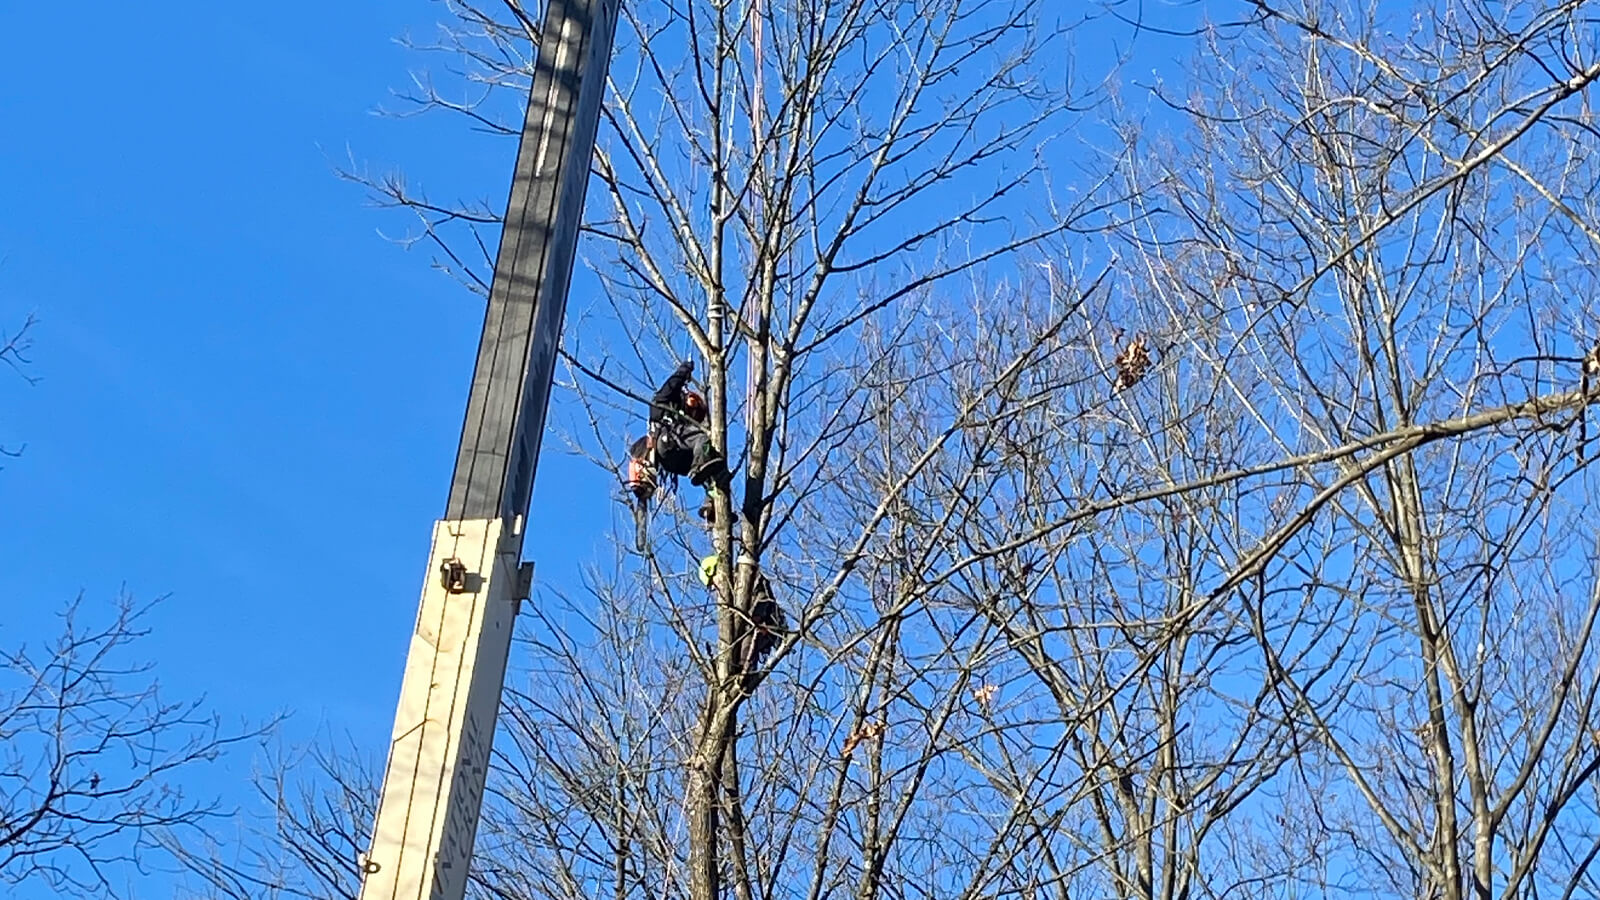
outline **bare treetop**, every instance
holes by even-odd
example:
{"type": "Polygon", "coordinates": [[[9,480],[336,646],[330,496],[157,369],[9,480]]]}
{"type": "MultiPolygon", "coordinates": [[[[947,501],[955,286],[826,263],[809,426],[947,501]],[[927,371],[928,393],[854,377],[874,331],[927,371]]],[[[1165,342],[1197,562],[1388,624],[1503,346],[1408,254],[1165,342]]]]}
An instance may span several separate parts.
{"type": "MultiPolygon", "coordinates": [[[[1184,68],[1151,88],[1158,113],[1131,102],[1132,76],[1077,82],[1059,9],[1027,0],[629,3],[591,191],[589,262],[604,294],[568,320],[568,442],[613,472],[659,376],[689,355],[710,409],[707,430],[738,471],[707,528],[680,502],[655,518],[646,552],[620,550],[582,584],[551,587],[524,632],[522,682],[506,704],[475,889],[494,897],[881,898],[1316,896],[1353,892],[1446,898],[1588,896],[1599,846],[1596,621],[1600,606],[1591,408],[1600,397],[1593,361],[1599,330],[1592,3],[1243,4],[1164,39],[1189,42],[1184,68]],[[766,584],[788,615],[784,637],[753,671],[738,652],[766,584]]],[[[498,97],[524,85],[532,16],[460,5],[439,49],[487,93],[461,104],[424,79],[412,100],[494,126],[498,97]]],[[[494,214],[432,204],[395,179],[374,185],[384,201],[414,213],[445,268],[471,282],[484,263],[467,250],[494,214]]],[[[1126,36],[1154,26],[1125,3],[1102,6],[1126,36]]]]}

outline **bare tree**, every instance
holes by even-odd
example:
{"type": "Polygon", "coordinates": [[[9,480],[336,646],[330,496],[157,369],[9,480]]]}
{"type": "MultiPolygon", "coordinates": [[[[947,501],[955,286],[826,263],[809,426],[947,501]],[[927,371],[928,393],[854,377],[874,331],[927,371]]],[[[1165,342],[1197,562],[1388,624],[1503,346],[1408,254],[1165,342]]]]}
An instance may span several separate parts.
{"type": "Polygon", "coordinates": [[[49,643],[7,651],[0,661],[0,879],[14,888],[44,887],[61,896],[108,897],[122,888],[121,878],[144,867],[152,857],[156,832],[192,833],[220,811],[215,801],[185,791],[182,776],[258,732],[226,730],[200,701],[173,701],[162,695],[148,665],[131,656],[146,631],[143,621],[151,606],[123,596],[108,622],[93,623],[78,601],[64,611],[60,635],[49,643]]]}
{"type": "Polygon", "coordinates": [[[1586,453],[1587,408],[1600,398],[1585,371],[1600,321],[1596,305],[1592,85],[1600,73],[1588,35],[1592,3],[1430,4],[1393,19],[1394,11],[1339,3],[1258,4],[1247,27],[1209,31],[1196,80],[1169,100],[1185,120],[1184,131],[1151,146],[1129,145],[1140,214],[1125,234],[1148,324],[1168,364],[1190,371],[1245,430],[1246,464],[1275,457],[1302,461],[1262,484],[1236,510],[1208,563],[1209,597],[1247,624],[1256,644],[1249,672],[1267,688],[1259,709],[1292,727],[1293,773],[1263,812],[1299,827],[1295,840],[1278,842],[1278,859],[1301,859],[1296,878],[1317,891],[1338,888],[1341,871],[1361,871],[1383,891],[1425,897],[1570,896],[1595,890],[1587,868],[1597,849],[1591,778],[1600,762],[1592,703],[1600,680],[1593,637],[1600,558],[1594,547],[1596,487],[1586,453]]]}
{"type": "MultiPolygon", "coordinates": [[[[1063,31],[1051,6],[1030,0],[949,0],[945,2],[694,2],[627,6],[596,161],[590,226],[606,301],[567,333],[566,352],[591,431],[579,446],[603,459],[627,445],[621,429],[675,355],[698,357],[713,439],[738,462],[735,497],[719,492],[708,543],[700,548],[682,517],[657,530],[657,548],[600,595],[655,614],[633,628],[655,644],[651,667],[604,652],[624,615],[585,635],[537,636],[541,675],[558,670],[572,684],[512,693],[502,766],[525,780],[485,829],[519,835],[523,855],[561,861],[565,880],[522,889],[565,894],[603,880],[618,894],[666,892],[697,898],[792,891],[797,878],[821,892],[839,872],[815,866],[802,847],[829,853],[859,822],[847,805],[867,735],[876,734],[867,797],[903,794],[883,814],[931,828],[940,816],[919,801],[936,760],[955,757],[962,739],[950,730],[975,649],[963,635],[910,650],[898,646],[925,609],[926,591],[858,585],[855,575],[880,553],[881,533],[906,507],[894,493],[936,466],[948,444],[1015,375],[1059,347],[1083,286],[1063,282],[1055,298],[1006,279],[1011,259],[1048,237],[1086,227],[1100,210],[1087,200],[1053,206],[1040,162],[1073,113],[1063,31]],[[913,349],[944,344],[928,316],[944,294],[976,291],[982,304],[938,323],[969,328],[971,315],[999,314],[1004,356],[984,347],[948,346],[937,365],[967,368],[971,383],[941,396],[942,435],[873,485],[854,477],[883,400],[929,374],[913,349]],[[781,668],[801,645],[814,657],[768,688],[768,669],[748,671],[738,650],[763,578],[788,608],[792,630],[767,663],[781,668]],[[932,679],[948,687],[921,739],[910,730],[930,698],[903,705],[898,680],[932,679]],[[707,553],[721,560],[710,591],[684,576],[707,553]],[[1038,317],[1011,321],[1002,313],[1011,296],[1038,305],[1038,317]],[[617,811],[640,803],[665,811],[648,822],[617,811]],[[872,361],[886,354],[917,365],[893,374],[872,361]],[[615,721],[633,703],[661,713],[615,721]],[[852,695],[884,695],[863,708],[852,695]],[[845,503],[850,514],[818,515],[845,503]]],[[[460,21],[436,48],[466,61],[489,95],[467,107],[419,79],[418,105],[466,112],[494,129],[495,89],[525,90],[535,14],[513,4],[501,12],[456,3],[460,21]]],[[[481,207],[441,208],[394,178],[374,185],[381,199],[414,211],[446,268],[481,287],[488,279],[443,229],[489,225],[481,207]]],[[[906,826],[888,823],[858,875],[862,896],[877,893],[906,826]]],[[[488,862],[479,871],[486,878],[530,867],[488,862]]]]}
{"type": "Polygon", "coordinates": [[[354,899],[358,892],[361,855],[368,846],[379,784],[379,772],[362,764],[364,755],[325,736],[309,752],[278,750],[252,780],[263,814],[242,816],[234,832],[223,834],[212,828],[202,839],[193,834],[166,831],[159,835],[160,845],[199,883],[189,885],[196,895],[231,900],[281,900],[285,898],[354,899]]]}
{"type": "MultiPolygon", "coordinates": [[[[480,897],[888,897],[1324,895],[1353,888],[1441,899],[1589,895],[1600,836],[1595,794],[1600,576],[1589,409],[1600,398],[1596,264],[1592,3],[1420,3],[1404,11],[1338,2],[1240,3],[1228,24],[1196,28],[1182,91],[1158,86],[1159,114],[1125,112],[1112,91],[1100,119],[1078,118],[1046,7],[1022,0],[684,2],[629,6],[595,167],[589,231],[605,296],[569,321],[570,445],[610,469],[652,380],[681,355],[699,360],[714,435],[741,475],[706,530],[687,504],[667,504],[646,554],[624,553],[525,622],[473,879],[480,897]],[[740,651],[763,579],[789,612],[789,633],[755,670],[740,651]],[[706,554],[719,560],[709,589],[691,575],[706,554]],[[1068,155],[1094,140],[1097,164],[1068,155]]],[[[417,109],[448,108],[496,131],[527,78],[533,11],[461,5],[436,50],[462,61],[483,95],[462,103],[420,78],[417,109]]],[[[488,263],[465,250],[496,217],[483,206],[436,206],[399,178],[372,183],[382,201],[411,211],[448,271],[482,288],[488,263]]]]}

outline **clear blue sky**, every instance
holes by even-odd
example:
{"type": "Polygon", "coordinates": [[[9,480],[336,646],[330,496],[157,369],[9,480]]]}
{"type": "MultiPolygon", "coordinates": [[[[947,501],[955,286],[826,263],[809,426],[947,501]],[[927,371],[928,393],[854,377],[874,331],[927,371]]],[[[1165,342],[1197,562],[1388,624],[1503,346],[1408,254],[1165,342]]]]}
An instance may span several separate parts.
{"type": "MultiPolygon", "coordinates": [[[[472,135],[447,119],[397,121],[371,115],[421,60],[394,42],[401,33],[427,34],[445,10],[425,0],[221,4],[174,0],[162,4],[0,5],[0,329],[36,312],[34,387],[0,378],[0,444],[28,443],[25,455],[0,470],[1,648],[53,633],[52,615],[81,590],[91,610],[106,610],[121,586],[143,599],[169,593],[143,651],[156,660],[164,687],[178,696],[204,695],[229,720],[293,711],[287,740],[330,728],[381,754],[389,730],[433,521],[442,511],[482,314],[481,302],[376,233],[399,223],[365,206],[361,190],[335,179],[332,165],[349,151],[379,171],[397,162],[453,189],[503,204],[514,144],[472,135]]],[[[542,462],[537,499],[574,539],[530,543],[546,574],[607,541],[608,487],[593,469],[556,451],[542,462]]],[[[203,780],[233,795],[252,762],[243,757],[203,780]]]]}
{"type": "MultiPolygon", "coordinates": [[[[292,743],[329,729],[378,754],[387,740],[433,520],[441,514],[482,314],[481,302],[378,234],[398,222],[364,206],[362,191],[333,177],[348,152],[378,171],[399,163],[446,194],[504,201],[514,144],[477,135],[444,118],[399,121],[371,115],[423,60],[394,42],[402,33],[428,34],[446,11],[428,0],[224,4],[174,0],[159,4],[0,5],[0,329],[36,312],[35,387],[0,377],[0,444],[28,443],[26,455],[0,470],[1,648],[52,634],[55,614],[80,591],[93,611],[106,609],[122,586],[143,599],[167,594],[143,651],[157,662],[164,687],[177,696],[203,695],[229,721],[293,712],[283,738],[292,743]]],[[[572,568],[608,545],[612,483],[547,440],[528,550],[544,584],[572,584],[572,568]]],[[[199,780],[237,804],[253,760],[247,752],[199,780]]]]}

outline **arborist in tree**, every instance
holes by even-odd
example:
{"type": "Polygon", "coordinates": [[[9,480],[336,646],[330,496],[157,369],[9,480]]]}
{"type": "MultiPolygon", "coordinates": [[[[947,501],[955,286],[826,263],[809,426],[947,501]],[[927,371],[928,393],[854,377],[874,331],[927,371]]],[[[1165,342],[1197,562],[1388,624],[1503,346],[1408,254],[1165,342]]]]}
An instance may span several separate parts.
{"type": "MultiPolygon", "coordinates": [[[[747,674],[755,671],[763,657],[775,647],[787,627],[786,618],[773,596],[770,584],[764,574],[757,572],[752,587],[752,602],[748,617],[738,610],[734,634],[734,662],[738,672],[747,674]]],[[[716,575],[720,565],[720,556],[712,553],[701,560],[699,568],[700,579],[709,591],[717,592],[716,575]]]]}
{"type": "Polygon", "coordinates": [[[657,471],[689,478],[692,484],[705,487],[708,497],[700,515],[710,521],[710,496],[727,489],[731,479],[724,455],[714,445],[706,425],[709,411],[704,397],[687,386],[694,367],[693,361],[683,361],[660,386],[651,400],[647,433],[630,446],[629,472],[626,486],[635,499],[635,511],[640,530],[639,541],[642,551],[644,540],[644,511],[657,486],[657,471]]]}

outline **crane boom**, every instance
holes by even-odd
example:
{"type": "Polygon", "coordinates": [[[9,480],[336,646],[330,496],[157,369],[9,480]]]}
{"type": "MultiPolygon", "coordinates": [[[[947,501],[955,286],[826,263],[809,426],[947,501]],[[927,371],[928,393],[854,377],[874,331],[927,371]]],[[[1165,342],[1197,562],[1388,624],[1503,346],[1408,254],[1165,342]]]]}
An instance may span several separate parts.
{"type": "Polygon", "coordinates": [[[609,61],[619,0],[549,0],[445,517],[435,523],[418,616],[410,644],[370,849],[363,857],[360,900],[460,900],[464,898],[517,606],[528,594],[531,570],[520,558],[609,61]]]}

